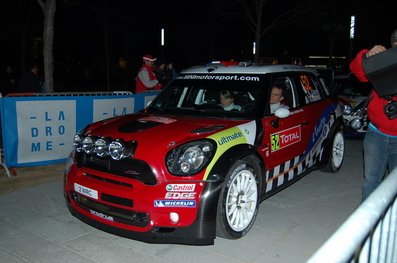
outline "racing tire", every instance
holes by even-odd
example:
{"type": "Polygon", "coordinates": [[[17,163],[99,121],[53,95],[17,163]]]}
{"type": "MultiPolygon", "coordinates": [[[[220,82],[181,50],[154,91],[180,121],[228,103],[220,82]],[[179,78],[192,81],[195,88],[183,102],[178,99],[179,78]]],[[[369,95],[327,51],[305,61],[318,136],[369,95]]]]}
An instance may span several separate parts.
{"type": "Polygon", "coordinates": [[[230,167],[223,186],[218,203],[217,214],[216,232],[217,236],[229,239],[237,239],[247,234],[253,225],[257,216],[260,200],[261,179],[262,177],[260,167],[255,157],[248,157],[237,161],[230,167]]]}
{"type": "Polygon", "coordinates": [[[329,152],[325,154],[327,160],[324,160],[325,164],[321,170],[322,171],[326,172],[335,173],[339,171],[342,165],[344,159],[345,151],[345,144],[343,132],[339,129],[335,129],[337,130],[331,134],[333,134],[330,144],[326,147],[326,151],[330,151],[329,152]]]}

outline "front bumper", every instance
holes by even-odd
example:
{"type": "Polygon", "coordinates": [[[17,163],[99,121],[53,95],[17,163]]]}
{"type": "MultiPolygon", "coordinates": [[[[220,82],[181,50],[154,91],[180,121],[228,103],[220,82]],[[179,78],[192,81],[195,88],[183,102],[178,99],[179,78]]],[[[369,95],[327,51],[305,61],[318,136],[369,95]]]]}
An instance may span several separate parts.
{"type": "MultiPolygon", "coordinates": [[[[159,213],[167,214],[163,208],[157,208],[148,206],[146,211],[138,213],[131,210],[128,217],[125,209],[118,209],[113,206],[105,206],[99,202],[90,199],[76,193],[70,186],[72,182],[68,181],[65,175],[65,181],[64,194],[67,206],[72,215],[84,222],[94,227],[110,233],[124,237],[149,243],[168,243],[198,245],[213,245],[216,234],[216,211],[220,193],[222,186],[222,181],[206,181],[197,202],[197,208],[185,209],[194,220],[188,224],[173,226],[167,223],[162,225],[163,219],[158,216],[159,213]],[[105,220],[110,217],[113,220],[105,220]]],[[[175,208],[176,212],[179,209],[175,208]]]]}

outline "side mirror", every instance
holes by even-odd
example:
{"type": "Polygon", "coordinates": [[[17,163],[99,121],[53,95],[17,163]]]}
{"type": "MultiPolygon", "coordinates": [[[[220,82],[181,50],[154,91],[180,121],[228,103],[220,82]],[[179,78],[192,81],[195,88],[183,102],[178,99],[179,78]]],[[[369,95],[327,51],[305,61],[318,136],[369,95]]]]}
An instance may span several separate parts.
{"type": "Polygon", "coordinates": [[[272,120],[272,127],[277,128],[278,128],[279,124],[279,119],[286,118],[290,115],[290,113],[289,109],[285,108],[278,108],[274,113],[276,117],[276,118],[272,120]]]}
{"type": "Polygon", "coordinates": [[[290,114],[290,113],[289,109],[281,107],[282,108],[278,108],[275,112],[276,113],[274,113],[276,117],[281,118],[285,118],[289,116],[290,114]]]}

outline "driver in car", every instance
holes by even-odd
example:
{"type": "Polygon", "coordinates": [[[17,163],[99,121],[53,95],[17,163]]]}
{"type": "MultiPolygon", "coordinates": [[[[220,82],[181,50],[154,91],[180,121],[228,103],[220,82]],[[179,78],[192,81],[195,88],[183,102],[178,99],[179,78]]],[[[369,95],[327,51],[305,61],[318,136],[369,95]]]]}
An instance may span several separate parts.
{"type": "Polygon", "coordinates": [[[241,106],[234,104],[234,97],[233,93],[229,90],[221,90],[220,95],[220,103],[224,110],[229,111],[234,110],[241,111],[241,106]]]}
{"type": "Polygon", "coordinates": [[[272,88],[270,96],[270,105],[271,113],[273,114],[277,109],[282,108],[286,108],[288,109],[289,107],[281,103],[284,99],[285,87],[281,82],[275,82],[272,86],[272,88]]]}

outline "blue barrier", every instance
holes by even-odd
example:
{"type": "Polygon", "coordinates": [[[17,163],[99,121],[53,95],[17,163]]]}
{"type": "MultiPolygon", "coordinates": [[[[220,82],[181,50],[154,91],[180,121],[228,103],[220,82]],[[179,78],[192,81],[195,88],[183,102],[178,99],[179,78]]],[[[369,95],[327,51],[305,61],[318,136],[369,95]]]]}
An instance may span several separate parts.
{"type": "Polygon", "coordinates": [[[135,95],[129,92],[80,93],[32,94],[28,96],[13,96],[0,98],[2,142],[4,165],[11,167],[36,166],[62,162],[66,160],[73,146],[73,137],[76,132],[90,123],[107,118],[136,112],[144,108],[159,92],[154,91],[135,95]]]}

